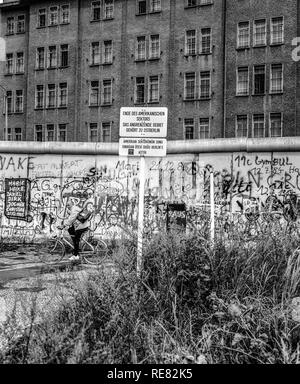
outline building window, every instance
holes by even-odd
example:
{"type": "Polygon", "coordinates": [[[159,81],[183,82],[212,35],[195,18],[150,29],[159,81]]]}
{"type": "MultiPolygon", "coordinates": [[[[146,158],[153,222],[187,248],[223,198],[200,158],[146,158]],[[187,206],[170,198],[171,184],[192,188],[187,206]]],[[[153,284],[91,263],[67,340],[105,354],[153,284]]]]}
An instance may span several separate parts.
{"type": "Polygon", "coordinates": [[[245,48],[249,47],[250,43],[250,26],[249,22],[241,22],[239,23],[238,24],[237,48],[245,48]]]}
{"type": "Polygon", "coordinates": [[[14,17],[9,17],[7,18],[6,33],[7,35],[11,35],[14,34],[14,17]]]}
{"type": "Polygon", "coordinates": [[[110,142],[111,140],[111,122],[103,122],[102,124],[101,141],[104,142],[110,142]]]}
{"type": "Polygon", "coordinates": [[[190,73],[186,73],[185,76],[184,96],[184,99],[187,100],[194,100],[196,97],[196,73],[194,72],[190,73]]]}
{"type": "Polygon", "coordinates": [[[43,126],[41,125],[35,125],[35,141],[42,142],[43,140],[43,126]]]}
{"type": "Polygon", "coordinates": [[[194,138],[195,129],[194,124],[194,119],[192,118],[188,118],[184,119],[184,136],[185,140],[193,140],[194,138]]]}
{"type": "Polygon", "coordinates": [[[273,137],[282,137],[282,114],[280,113],[271,113],[270,116],[270,136],[273,137]]]}
{"type": "Polygon", "coordinates": [[[101,10],[100,1],[93,1],[91,5],[91,20],[94,21],[99,21],[100,19],[100,12],[101,10]]]}
{"type": "Polygon", "coordinates": [[[272,64],[271,66],[270,85],[270,92],[273,93],[282,93],[283,91],[283,65],[281,64],[272,64]]]}
{"type": "Polygon", "coordinates": [[[140,14],[146,14],[147,10],[147,1],[145,0],[138,0],[137,9],[137,13],[140,14]]]}
{"type": "Polygon", "coordinates": [[[22,113],[23,111],[23,90],[17,90],[16,93],[15,108],[15,112],[18,113],[22,113]]]}
{"type": "Polygon", "coordinates": [[[46,10],[45,8],[43,9],[39,9],[38,14],[38,27],[46,27],[46,10]]]}
{"type": "Polygon", "coordinates": [[[254,32],[253,41],[254,46],[259,46],[266,45],[266,20],[255,20],[254,23],[254,29],[253,34],[254,32]]]}
{"type": "Polygon", "coordinates": [[[136,55],[136,60],[145,60],[146,58],[146,37],[144,36],[139,36],[138,38],[137,36],[136,55]]]}
{"type": "Polygon", "coordinates": [[[66,142],[67,140],[67,124],[59,124],[58,129],[58,141],[62,142],[66,142]]]}
{"type": "Polygon", "coordinates": [[[190,7],[197,6],[197,0],[187,0],[187,7],[190,7]]]}
{"type": "Polygon", "coordinates": [[[284,41],[284,22],[283,17],[279,17],[275,18],[272,18],[271,21],[271,44],[282,44],[284,41]]]}
{"type": "Polygon", "coordinates": [[[47,108],[55,108],[56,106],[56,85],[54,84],[48,84],[47,93],[47,102],[46,104],[47,108]]]}
{"type": "Polygon", "coordinates": [[[159,58],[160,56],[160,39],[159,35],[152,35],[150,36],[149,53],[149,58],[152,59],[159,58]]]}
{"type": "Polygon", "coordinates": [[[200,118],[199,125],[199,139],[208,139],[209,137],[209,118],[200,118]]]}
{"type": "Polygon", "coordinates": [[[242,96],[250,94],[249,93],[249,71],[248,67],[241,67],[237,69],[237,84],[236,93],[238,96],[242,96]]]}
{"type": "Polygon", "coordinates": [[[149,79],[149,84],[148,91],[149,89],[148,101],[151,102],[159,102],[159,77],[157,76],[150,76],[149,79]]]}
{"type": "Polygon", "coordinates": [[[265,136],[265,126],[264,115],[262,114],[256,114],[258,115],[253,115],[253,137],[256,138],[261,138],[265,136]]]}
{"type": "Polygon", "coordinates": [[[54,124],[47,124],[46,129],[46,141],[55,141],[55,128],[54,124]]]}
{"type": "Polygon", "coordinates": [[[103,88],[102,99],[102,103],[103,105],[107,105],[112,104],[112,80],[110,79],[105,79],[107,80],[103,80],[103,88]]]}
{"type": "MultiPolygon", "coordinates": [[[[7,139],[8,141],[12,141],[12,130],[13,129],[9,128],[7,130],[7,139]]],[[[6,129],[4,129],[4,135],[6,133],[6,129]]]]}
{"type": "Polygon", "coordinates": [[[99,81],[91,81],[90,88],[90,96],[89,105],[92,106],[98,106],[99,104],[99,81]]]}
{"type": "Polygon", "coordinates": [[[69,64],[69,45],[65,44],[60,46],[60,66],[63,67],[67,67],[69,64]]]}
{"type": "Polygon", "coordinates": [[[65,82],[59,84],[58,102],[58,107],[67,107],[68,99],[68,90],[67,83],[65,82]]]}
{"type": "Polygon", "coordinates": [[[19,15],[17,19],[17,33],[25,33],[25,15],[19,15]]]}
{"type": "Polygon", "coordinates": [[[265,93],[265,65],[258,65],[254,66],[254,95],[261,95],[265,93]]]}
{"type": "Polygon", "coordinates": [[[236,118],[236,137],[248,137],[248,116],[246,115],[238,115],[236,118]]]}
{"type": "Polygon", "coordinates": [[[156,12],[161,11],[161,0],[150,0],[150,12],[156,12]]]}
{"type": "Polygon", "coordinates": [[[10,53],[6,55],[6,74],[11,74],[9,75],[13,74],[13,69],[14,65],[12,64],[14,64],[13,55],[14,54],[10,53]]]}
{"type": "Polygon", "coordinates": [[[111,19],[113,18],[114,10],[114,1],[112,0],[104,0],[104,19],[111,19]]]}
{"type": "Polygon", "coordinates": [[[196,53],[196,30],[190,30],[186,31],[186,37],[185,54],[188,55],[195,55],[196,53]]]}
{"type": "Polygon", "coordinates": [[[113,56],[112,41],[110,40],[108,40],[103,42],[103,64],[111,64],[113,60],[113,56]]]}
{"type": "Polygon", "coordinates": [[[49,26],[59,25],[58,24],[58,6],[53,6],[49,8],[49,26]]]}
{"type": "Polygon", "coordinates": [[[22,141],[22,129],[18,127],[16,127],[15,130],[15,141],[22,141]]]}
{"type": "Polygon", "coordinates": [[[210,76],[211,76],[209,71],[204,71],[206,72],[200,72],[200,97],[201,99],[205,99],[210,97],[210,76]]]}
{"type": "Polygon", "coordinates": [[[145,81],[144,77],[138,77],[136,78],[135,91],[135,103],[140,104],[145,102],[145,81]]]}
{"type": "Polygon", "coordinates": [[[98,42],[92,42],[91,45],[91,65],[99,65],[100,63],[100,43],[98,42]]]}
{"type": "Polygon", "coordinates": [[[44,107],[44,85],[37,85],[36,88],[35,103],[35,107],[36,109],[40,109],[44,107]]]}
{"type": "Polygon", "coordinates": [[[7,109],[8,114],[14,113],[13,112],[13,92],[11,91],[7,91],[6,95],[7,109]]]}
{"type": "Polygon", "coordinates": [[[61,8],[61,24],[68,24],[70,21],[70,8],[69,4],[65,4],[67,5],[62,5],[61,8]]]}
{"type": "Polygon", "coordinates": [[[201,30],[201,53],[204,54],[210,54],[211,52],[211,28],[204,28],[202,29],[201,30]]]}
{"type": "Polygon", "coordinates": [[[92,142],[98,142],[98,124],[96,123],[90,123],[89,126],[89,141],[92,142]]]}
{"type": "Polygon", "coordinates": [[[36,69],[44,69],[45,67],[45,48],[43,47],[39,47],[38,49],[37,47],[36,58],[36,69]]]}
{"type": "Polygon", "coordinates": [[[24,54],[23,52],[19,52],[17,53],[16,64],[16,73],[24,73],[24,54]]]}
{"type": "Polygon", "coordinates": [[[56,68],[57,66],[57,47],[55,46],[49,46],[48,49],[48,68],[56,68]]]}

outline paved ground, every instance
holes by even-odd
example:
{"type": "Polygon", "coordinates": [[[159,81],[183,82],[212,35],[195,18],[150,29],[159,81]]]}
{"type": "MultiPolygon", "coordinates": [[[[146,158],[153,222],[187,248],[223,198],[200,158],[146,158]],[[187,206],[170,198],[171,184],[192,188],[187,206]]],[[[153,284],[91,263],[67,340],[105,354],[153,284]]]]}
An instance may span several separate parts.
{"type": "MultiPolygon", "coordinates": [[[[41,321],[42,318],[52,313],[59,304],[64,300],[71,300],[74,294],[74,286],[84,283],[90,274],[97,273],[97,267],[89,266],[82,264],[73,264],[65,258],[62,262],[56,264],[49,269],[45,264],[40,262],[38,255],[41,251],[39,246],[26,246],[12,247],[9,249],[3,250],[0,254],[0,348],[5,345],[5,335],[8,330],[6,321],[13,319],[10,323],[13,323],[17,334],[29,324],[31,320],[31,308],[35,306],[40,317],[35,319],[35,323],[41,321]]],[[[108,263],[105,267],[109,273],[112,271],[112,265],[108,263]]]]}
{"type": "MultiPolygon", "coordinates": [[[[2,285],[12,280],[26,277],[35,276],[45,272],[49,271],[49,266],[41,261],[39,255],[44,254],[46,255],[46,251],[39,245],[18,245],[9,244],[7,245],[3,245],[0,251],[0,290],[2,285]]],[[[61,268],[70,266],[70,262],[68,262],[68,256],[67,254],[60,265],[61,268]]]]}

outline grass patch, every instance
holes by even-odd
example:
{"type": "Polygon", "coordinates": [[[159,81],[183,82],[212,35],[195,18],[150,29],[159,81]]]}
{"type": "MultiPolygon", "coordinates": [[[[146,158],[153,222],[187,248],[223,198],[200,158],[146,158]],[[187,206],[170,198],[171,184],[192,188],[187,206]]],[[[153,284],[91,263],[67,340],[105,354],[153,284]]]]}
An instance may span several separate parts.
{"type": "Polygon", "coordinates": [[[62,302],[58,310],[37,324],[30,326],[20,339],[11,342],[8,349],[0,357],[0,363],[109,363],[113,364],[136,363],[210,363],[251,364],[300,363],[300,324],[292,314],[291,301],[300,295],[300,269],[299,234],[295,231],[282,232],[276,225],[267,225],[257,236],[249,237],[249,241],[242,241],[246,234],[236,232],[219,233],[213,248],[209,243],[206,236],[196,233],[185,235],[176,231],[156,235],[145,249],[142,275],[138,279],[135,272],[136,258],[135,242],[125,241],[120,245],[116,246],[112,255],[115,273],[111,275],[104,269],[91,276],[84,284],[79,284],[73,289],[71,298],[62,302]]]}

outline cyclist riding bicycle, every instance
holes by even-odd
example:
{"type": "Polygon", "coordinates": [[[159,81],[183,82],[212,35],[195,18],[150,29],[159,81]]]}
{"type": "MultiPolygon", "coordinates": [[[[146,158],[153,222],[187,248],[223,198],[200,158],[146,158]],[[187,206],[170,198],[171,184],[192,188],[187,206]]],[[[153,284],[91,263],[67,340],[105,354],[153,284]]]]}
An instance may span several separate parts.
{"type": "Polygon", "coordinates": [[[89,230],[91,224],[90,220],[94,211],[93,207],[93,203],[91,200],[87,200],[83,203],[81,199],[70,197],[67,207],[69,211],[69,215],[62,228],[67,228],[73,242],[74,247],[73,254],[68,260],[75,261],[79,260],[79,245],[83,234],[89,230]]]}

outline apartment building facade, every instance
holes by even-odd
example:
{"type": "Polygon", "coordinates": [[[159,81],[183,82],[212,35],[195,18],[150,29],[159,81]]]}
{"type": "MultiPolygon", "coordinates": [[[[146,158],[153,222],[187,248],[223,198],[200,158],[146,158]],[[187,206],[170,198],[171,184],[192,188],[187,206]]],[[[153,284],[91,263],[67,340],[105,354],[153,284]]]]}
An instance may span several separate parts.
{"type": "Polygon", "coordinates": [[[257,0],[227,0],[225,37],[226,57],[225,64],[226,68],[225,115],[226,137],[242,136],[255,137],[275,137],[300,135],[300,130],[297,126],[297,110],[299,103],[297,96],[297,71],[298,65],[292,58],[292,41],[297,35],[297,28],[299,21],[299,2],[292,0],[281,2],[270,0],[263,1],[257,0]]]}
{"type": "MultiPolygon", "coordinates": [[[[18,0],[4,2],[1,6],[1,35],[6,39],[6,62],[1,64],[0,83],[6,91],[8,118],[8,139],[13,140],[52,141],[119,141],[119,115],[121,107],[154,106],[169,107],[168,140],[186,140],[246,136],[250,137],[293,136],[300,134],[297,126],[298,106],[297,99],[298,63],[292,60],[292,39],[297,36],[298,9],[296,0],[287,0],[285,6],[274,0],[173,0],[65,0],[41,1],[18,0]]],[[[4,139],[5,114],[0,114],[0,139],[4,139]]],[[[4,99],[0,95],[2,108],[5,112],[4,99]]]]}

